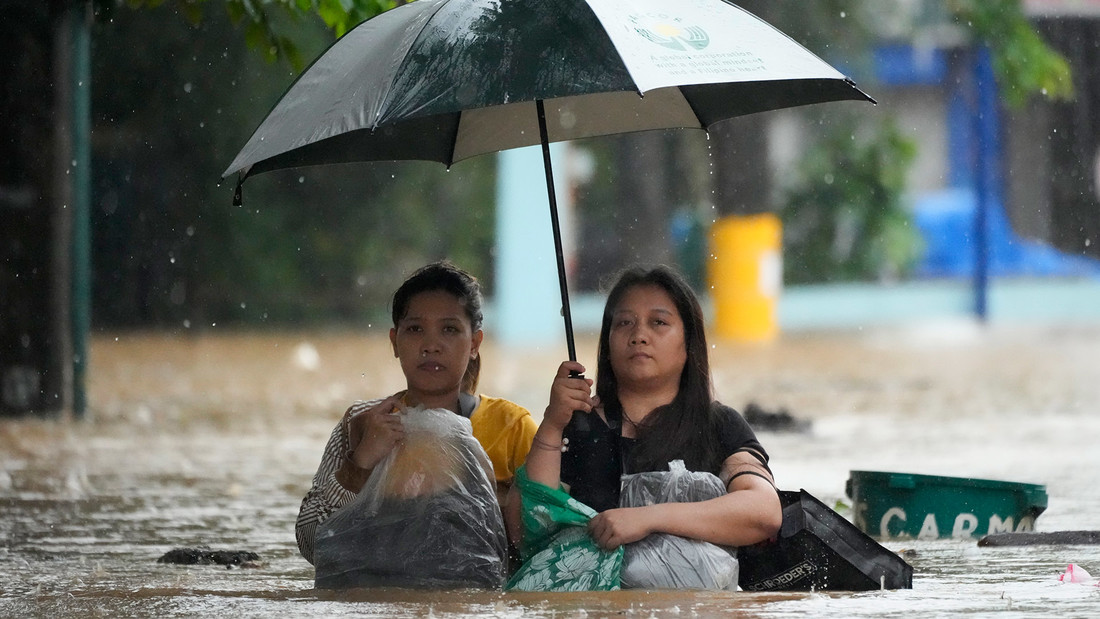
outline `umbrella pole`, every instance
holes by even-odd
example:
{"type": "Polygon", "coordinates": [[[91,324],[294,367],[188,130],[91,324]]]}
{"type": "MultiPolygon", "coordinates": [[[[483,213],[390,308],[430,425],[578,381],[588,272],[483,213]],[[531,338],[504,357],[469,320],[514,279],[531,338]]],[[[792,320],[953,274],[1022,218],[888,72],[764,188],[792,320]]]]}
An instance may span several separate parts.
{"type": "Polygon", "coordinates": [[[543,100],[539,99],[536,103],[537,112],[549,203],[552,228],[554,240],[564,323],[569,357],[570,361],[576,361],[576,356],[563,251],[551,162],[544,104],[543,100]]]}

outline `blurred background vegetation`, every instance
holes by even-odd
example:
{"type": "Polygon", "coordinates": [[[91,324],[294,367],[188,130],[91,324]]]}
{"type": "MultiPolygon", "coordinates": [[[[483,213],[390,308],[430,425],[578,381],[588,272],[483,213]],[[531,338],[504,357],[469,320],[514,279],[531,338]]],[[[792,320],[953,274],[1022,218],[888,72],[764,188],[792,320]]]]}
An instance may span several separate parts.
{"type": "MultiPolygon", "coordinates": [[[[232,182],[220,183],[221,172],[298,72],[336,37],[365,18],[400,3],[386,0],[97,0],[93,36],[93,324],[98,328],[158,326],[200,329],[212,324],[305,324],[370,322],[385,316],[390,292],[410,270],[429,260],[447,256],[478,275],[492,294],[495,157],[475,158],[446,170],[434,163],[410,162],[321,167],[264,174],[246,184],[244,207],[231,207],[232,182]]],[[[921,251],[904,202],[905,176],[917,146],[898,132],[883,109],[872,123],[829,106],[828,113],[807,111],[820,127],[789,178],[771,179],[762,124],[753,119],[733,119],[707,137],[698,132],[659,132],[597,139],[578,144],[591,157],[591,177],[577,188],[579,267],[573,282],[579,290],[594,290],[619,267],[638,259],[675,263],[700,283],[707,225],[723,215],[770,211],[782,214],[787,232],[784,255],[787,282],[904,279],[921,251]]],[[[1068,96],[1068,67],[1038,37],[1021,14],[1018,1],[932,0],[912,3],[913,33],[928,25],[957,29],[962,40],[972,37],[993,41],[1002,87],[1011,103],[1040,92],[1049,97],[1068,96]]],[[[893,9],[875,0],[755,0],[741,3],[829,60],[857,70],[866,62],[880,12],[893,9]]]]}

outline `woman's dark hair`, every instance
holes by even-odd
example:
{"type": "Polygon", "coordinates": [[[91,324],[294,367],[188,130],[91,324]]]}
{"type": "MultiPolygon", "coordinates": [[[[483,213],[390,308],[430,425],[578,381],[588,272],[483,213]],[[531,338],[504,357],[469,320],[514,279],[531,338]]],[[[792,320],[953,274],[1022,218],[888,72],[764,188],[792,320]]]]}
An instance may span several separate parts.
{"type": "MultiPolygon", "coordinates": [[[[483,318],[481,288],[476,278],[448,261],[444,260],[429,264],[417,270],[395,291],[392,302],[392,316],[394,327],[407,315],[409,304],[414,296],[423,292],[444,291],[456,297],[461,303],[471,324],[474,333],[482,329],[483,318]]],[[[474,394],[479,380],[481,360],[479,351],[476,356],[470,360],[462,380],[461,391],[474,394]]]]}
{"type": "Polygon", "coordinates": [[[670,461],[682,459],[690,471],[715,471],[721,463],[714,418],[708,354],[702,310],[695,294],[682,277],[668,267],[659,266],[648,270],[638,267],[623,272],[610,292],[604,309],[598,348],[597,378],[596,391],[606,410],[621,417],[622,410],[618,395],[618,382],[611,365],[609,339],[614,313],[623,296],[634,287],[651,286],[664,290],[673,301],[683,323],[686,357],[676,397],[671,403],[658,408],[647,416],[643,427],[638,428],[637,442],[632,450],[628,470],[632,472],[666,470],[670,461]]]}

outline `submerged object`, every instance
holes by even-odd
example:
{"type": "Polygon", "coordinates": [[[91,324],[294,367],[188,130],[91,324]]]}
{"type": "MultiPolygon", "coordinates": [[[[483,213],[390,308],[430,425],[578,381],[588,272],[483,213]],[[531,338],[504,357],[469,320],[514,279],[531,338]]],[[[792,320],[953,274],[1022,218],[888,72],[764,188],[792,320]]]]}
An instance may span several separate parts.
{"type": "Polygon", "coordinates": [[[1077,530],[1079,531],[1030,532],[1010,533],[998,533],[987,535],[978,540],[977,546],[987,547],[1045,545],[1095,545],[1100,544],[1100,531],[1077,530]]]}
{"type": "Polygon", "coordinates": [[[175,548],[162,555],[156,562],[161,563],[166,563],[188,565],[207,565],[214,564],[228,566],[253,567],[260,558],[257,553],[243,550],[213,550],[203,547],[195,548],[175,548]]]}
{"type": "Polygon", "coordinates": [[[884,589],[912,589],[913,568],[897,554],[880,545],[839,514],[804,490],[797,492],[780,490],[779,494],[783,509],[783,523],[775,539],[739,549],[739,586],[746,591],[864,591],[884,589]]]}
{"type": "Polygon", "coordinates": [[[1046,509],[1048,497],[1043,485],[983,479],[926,475],[908,473],[853,470],[847,483],[846,493],[853,501],[853,522],[863,531],[876,539],[972,539],[994,533],[1017,533],[1033,531],[1037,517],[1046,509]]]}

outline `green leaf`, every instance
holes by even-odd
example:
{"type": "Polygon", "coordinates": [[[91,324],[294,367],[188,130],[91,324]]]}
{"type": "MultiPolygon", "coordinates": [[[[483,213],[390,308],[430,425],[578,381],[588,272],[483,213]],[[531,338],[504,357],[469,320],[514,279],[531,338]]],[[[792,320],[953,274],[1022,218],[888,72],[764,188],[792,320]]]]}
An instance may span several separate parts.
{"type": "Polygon", "coordinates": [[[969,28],[976,37],[988,45],[993,55],[994,70],[1001,88],[1003,98],[1010,106],[1019,107],[1031,96],[1039,95],[1056,100],[1068,100],[1074,97],[1071,70],[1065,58],[1043,41],[1024,15],[1020,0],[949,0],[949,5],[959,23],[969,28]]]}
{"type": "Polygon", "coordinates": [[[228,0],[225,5],[226,11],[231,23],[237,24],[245,17],[245,12],[241,2],[238,0],[228,0]]]}
{"type": "Polygon", "coordinates": [[[261,50],[269,46],[270,40],[268,36],[268,32],[263,23],[256,21],[249,21],[245,28],[245,40],[247,45],[251,48],[261,50]]]}
{"type": "Polygon", "coordinates": [[[203,8],[200,1],[190,0],[182,3],[180,8],[181,12],[185,18],[191,25],[196,26],[202,22],[203,14],[203,8]]]}
{"type": "Polygon", "coordinates": [[[300,73],[305,67],[305,61],[302,56],[300,51],[294,41],[288,37],[278,37],[278,45],[283,57],[287,60],[296,73],[300,73]]]}

